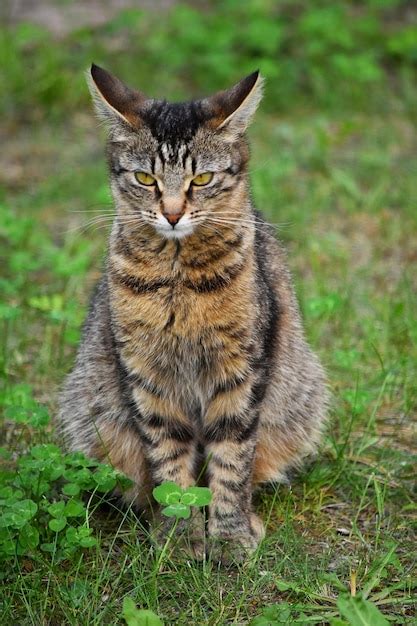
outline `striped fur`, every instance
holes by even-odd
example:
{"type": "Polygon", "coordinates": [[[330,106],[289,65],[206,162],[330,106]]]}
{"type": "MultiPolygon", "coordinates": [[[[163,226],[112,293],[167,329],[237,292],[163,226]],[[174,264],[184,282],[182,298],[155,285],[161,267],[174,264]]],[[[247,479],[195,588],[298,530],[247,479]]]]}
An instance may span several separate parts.
{"type": "Polygon", "coordinates": [[[326,411],[327,395],[322,367],[305,341],[298,308],[283,251],[267,225],[251,205],[248,187],[248,150],[244,132],[260,98],[261,81],[255,73],[230,90],[200,101],[175,105],[153,101],[129,89],[102,69],[93,66],[91,83],[99,111],[109,125],[108,160],[117,214],[111,234],[106,268],[93,299],[74,368],[68,378],[61,399],[60,423],[69,447],[111,462],[136,481],[127,499],[144,508],[149,503],[152,486],[171,479],[185,487],[195,483],[203,464],[207,463],[207,481],[214,494],[209,513],[209,536],[229,540],[246,549],[254,548],[263,535],[262,522],[252,513],[251,496],[255,484],[283,479],[286,469],[297,464],[316,448],[326,411]],[[135,182],[135,171],[151,173],[159,183],[148,189],[135,182]],[[214,173],[212,182],[201,189],[189,183],[196,174],[208,171],[214,173]],[[182,215],[174,227],[166,217],[176,207],[182,215]]]}

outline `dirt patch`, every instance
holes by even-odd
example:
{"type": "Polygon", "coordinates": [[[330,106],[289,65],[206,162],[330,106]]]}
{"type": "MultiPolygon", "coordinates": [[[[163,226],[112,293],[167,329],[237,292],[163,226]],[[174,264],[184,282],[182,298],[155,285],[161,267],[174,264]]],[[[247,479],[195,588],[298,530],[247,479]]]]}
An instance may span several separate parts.
{"type": "Polygon", "coordinates": [[[48,29],[56,36],[61,37],[76,29],[88,26],[93,28],[100,26],[115,17],[119,11],[131,8],[156,11],[164,11],[174,4],[176,0],[90,0],[86,2],[82,0],[6,0],[0,9],[0,17],[7,24],[14,24],[24,21],[28,21],[48,29]]]}

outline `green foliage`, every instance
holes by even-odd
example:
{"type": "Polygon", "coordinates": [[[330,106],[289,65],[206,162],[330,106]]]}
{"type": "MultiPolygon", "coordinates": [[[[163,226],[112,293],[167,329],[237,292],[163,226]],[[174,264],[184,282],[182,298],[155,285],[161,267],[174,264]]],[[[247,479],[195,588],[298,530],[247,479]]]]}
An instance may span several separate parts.
{"type": "MultiPolygon", "coordinates": [[[[365,599],[359,595],[354,597],[344,594],[339,597],[337,601],[337,606],[340,612],[340,617],[334,617],[330,618],[330,622],[331,626],[388,626],[388,622],[375,604],[365,599]],[[344,617],[347,621],[340,619],[344,617]]],[[[302,625],[311,622],[299,606],[285,602],[276,605],[265,607],[262,611],[260,615],[251,620],[250,626],[279,626],[283,624],[297,624],[302,625]]]]}
{"type": "Polygon", "coordinates": [[[294,623],[298,623],[293,621],[289,622],[292,612],[289,604],[285,602],[281,603],[282,604],[265,607],[260,615],[251,620],[250,626],[279,626],[283,624],[294,623]]]}
{"type": "Polygon", "coordinates": [[[417,26],[413,25],[405,27],[389,37],[387,43],[388,49],[393,56],[404,59],[411,63],[417,63],[417,26]]]}
{"type": "Polygon", "coordinates": [[[20,425],[25,425],[36,428],[46,427],[49,423],[50,419],[47,408],[34,400],[32,387],[24,383],[19,383],[7,387],[3,390],[0,390],[0,402],[4,409],[4,418],[20,425]]]}
{"type": "Polygon", "coordinates": [[[337,604],[342,617],[346,619],[348,624],[352,626],[388,626],[389,623],[375,605],[361,596],[340,596],[337,604]]]}
{"type": "Polygon", "coordinates": [[[137,608],[132,598],[126,596],[123,601],[123,617],[127,625],[128,626],[163,626],[163,622],[153,611],[147,610],[141,610],[137,608]]]}
{"type": "Polygon", "coordinates": [[[398,19],[397,2],[374,2],[370,0],[360,5],[341,0],[312,3],[305,0],[271,2],[270,0],[226,1],[216,0],[202,8],[192,3],[175,3],[162,19],[158,11],[126,10],[105,25],[95,29],[81,29],[56,45],[50,32],[26,22],[3,30],[0,40],[0,51],[4,59],[0,85],[6,114],[13,115],[63,117],[71,109],[87,104],[87,93],[82,72],[94,60],[104,64],[135,84],[146,86],[151,95],[162,96],[172,92],[174,96],[185,95],[184,84],[199,93],[222,87],[258,66],[269,80],[267,101],[274,109],[291,110],[294,100],[341,107],[352,105],[359,107],[384,106],[384,92],[390,88],[394,69],[398,76],[397,87],[401,89],[408,76],[410,81],[417,67],[416,27],[398,19]],[[129,50],[123,55],[115,55],[112,51],[121,38],[130,40],[129,50]]]}
{"type": "Polygon", "coordinates": [[[162,513],[168,517],[172,517],[188,519],[191,514],[190,506],[201,507],[210,504],[212,497],[211,489],[196,486],[183,489],[173,482],[167,481],[153,489],[153,496],[158,503],[167,505],[162,509],[162,513]]]}
{"type": "MultiPolygon", "coordinates": [[[[93,536],[93,530],[89,525],[89,511],[82,500],[86,493],[105,493],[111,491],[117,483],[123,490],[132,483],[111,467],[97,462],[78,452],[65,454],[57,445],[46,443],[31,446],[30,450],[18,457],[16,470],[8,457],[9,462],[0,473],[0,561],[25,556],[35,556],[38,548],[45,553],[53,553],[55,562],[72,557],[82,548],[90,548],[97,545],[97,538],[93,536]]],[[[28,401],[25,387],[13,388],[14,396],[24,399],[23,406],[17,407],[13,406],[6,409],[6,419],[15,419],[17,423],[23,422],[31,426],[39,426],[47,424],[49,420],[39,420],[39,415],[44,415],[44,410],[28,401]]]]}
{"type": "MultiPolygon", "coordinates": [[[[2,292],[2,300],[0,304],[0,326],[2,334],[6,341],[16,322],[37,316],[52,324],[50,334],[54,336],[53,348],[58,360],[62,358],[64,344],[76,345],[80,337],[80,329],[84,316],[84,311],[75,300],[69,297],[63,286],[71,277],[84,275],[91,264],[91,247],[88,242],[71,239],[57,244],[45,229],[36,228],[34,216],[18,219],[11,208],[0,203],[0,231],[2,274],[0,285],[2,292]],[[48,280],[42,287],[33,279],[50,272],[56,277],[55,291],[49,294],[44,292],[47,288],[48,280]]],[[[15,412],[10,394],[15,393],[10,388],[4,392],[0,391],[0,400],[2,395],[10,417],[17,421],[19,408],[15,412]]],[[[45,415],[33,416],[32,426],[36,426],[36,420],[41,421],[47,419],[45,415]]],[[[2,361],[2,354],[0,354],[0,369],[2,361]]]]}

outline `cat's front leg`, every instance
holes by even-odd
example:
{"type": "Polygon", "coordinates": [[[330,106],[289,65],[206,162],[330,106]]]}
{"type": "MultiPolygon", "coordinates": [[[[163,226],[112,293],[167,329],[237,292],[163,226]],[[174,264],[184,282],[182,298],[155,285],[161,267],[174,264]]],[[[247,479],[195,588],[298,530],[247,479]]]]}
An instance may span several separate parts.
{"type": "Polygon", "coordinates": [[[209,534],[213,543],[223,546],[214,550],[218,558],[219,552],[231,552],[233,558],[241,559],[248,552],[253,551],[264,536],[263,522],[252,512],[252,477],[258,419],[258,411],[251,404],[251,390],[249,380],[247,385],[229,392],[218,393],[210,404],[205,417],[205,442],[209,463],[208,467],[209,483],[213,496],[209,514],[209,534]]]}
{"type": "MultiPolygon", "coordinates": [[[[195,484],[195,474],[197,450],[195,433],[189,418],[172,398],[167,398],[138,386],[132,389],[132,394],[137,410],[137,416],[135,422],[149,466],[153,484],[158,485],[166,481],[172,481],[184,488],[195,484]]],[[[201,556],[204,542],[204,520],[201,514],[194,516],[189,524],[179,524],[177,530],[182,532],[186,544],[191,548],[191,552],[196,556],[201,556]]],[[[175,521],[174,519],[161,516],[160,512],[154,508],[153,526],[155,538],[160,545],[164,543],[175,521]]]]}
{"type": "Polygon", "coordinates": [[[156,390],[150,391],[139,385],[132,388],[132,396],[137,409],[135,422],[150,468],[152,478],[155,486],[165,481],[173,481],[184,488],[194,484],[195,478],[196,439],[192,424],[189,417],[173,399],[158,394],[156,390]]]}

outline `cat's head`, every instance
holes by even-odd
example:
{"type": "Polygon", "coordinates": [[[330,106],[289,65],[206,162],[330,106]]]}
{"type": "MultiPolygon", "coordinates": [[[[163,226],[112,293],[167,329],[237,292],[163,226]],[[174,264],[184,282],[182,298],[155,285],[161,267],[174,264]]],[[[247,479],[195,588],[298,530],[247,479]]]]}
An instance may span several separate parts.
{"type": "Polygon", "coordinates": [[[153,226],[158,233],[168,238],[181,238],[194,232],[200,224],[211,224],[213,228],[234,223],[246,208],[247,188],[246,174],[248,155],[245,132],[262,96],[262,79],[256,71],[231,88],[201,100],[182,103],[172,103],[150,99],[140,92],[132,89],[103,69],[93,64],[89,78],[90,88],[99,115],[109,127],[108,155],[111,174],[111,184],[119,215],[128,223],[135,221],[153,226]]]}

